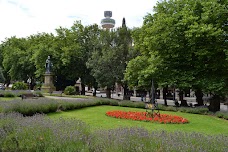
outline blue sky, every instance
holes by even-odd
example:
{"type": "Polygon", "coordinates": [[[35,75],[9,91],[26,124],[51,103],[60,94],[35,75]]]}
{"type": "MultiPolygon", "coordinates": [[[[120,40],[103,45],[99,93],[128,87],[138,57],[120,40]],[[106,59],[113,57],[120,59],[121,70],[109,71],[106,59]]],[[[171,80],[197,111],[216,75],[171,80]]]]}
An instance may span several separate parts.
{"type": "Polygon", "coordinates": [[[17,37],[25,37],[30,35],[44,32],[51,33],[55,33],[55,29],[61,26],[67,28],[71,27],[76,20],[81,20],[82,24],[85,25],[93,24],[95,23],[99,25],[102,18],[104,18],[104,11],[108,10],[112,11],[113,16],[112,18],[116,20],[116,27],[121,26],[122,18],[125,17],[127,26],[131,28],[134,27],[140,27],[143,21],[143,17],[148,13],[152,13],[153,8],[156,4],[157,0],[91,0],[0,0],[0,43],[5,40],[6,37],[16,36],[17,37]]]}

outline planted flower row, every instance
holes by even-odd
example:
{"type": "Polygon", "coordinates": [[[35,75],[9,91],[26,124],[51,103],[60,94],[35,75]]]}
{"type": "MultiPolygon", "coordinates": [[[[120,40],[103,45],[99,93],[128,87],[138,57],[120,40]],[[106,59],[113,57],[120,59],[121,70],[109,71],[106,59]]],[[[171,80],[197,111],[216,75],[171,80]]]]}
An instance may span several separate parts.
{"type": "Polygon", "coordinates": [[[123,111],[109,111],[105,113],[107,114],[106,115],[111,117],[125,119],[135,120],[142,121],[146,121],[162,123],[167,124],[165,123],[182,124],[190,122],[186,119],[182,117],[173,115],[162,114],[158,115],[154,115],[154,117],[153,117],[146,112],[137,112],[127,111],[129,112],[123,111]]]}

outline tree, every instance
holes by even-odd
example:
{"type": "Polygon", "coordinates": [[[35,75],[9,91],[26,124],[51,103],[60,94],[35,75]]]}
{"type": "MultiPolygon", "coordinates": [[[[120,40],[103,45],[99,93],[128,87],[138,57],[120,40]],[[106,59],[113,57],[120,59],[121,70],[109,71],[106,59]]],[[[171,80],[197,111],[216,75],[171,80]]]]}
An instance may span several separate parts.
{"type": "Polygon", "coordinates": [[[124,90],[123,100],[130,100],[130,96],[128,95],[128,91],[129,89],[127,83],[127,81],[124,81],[124,75],[127,65],[127,64],[132,58],[136,56],[136,52],[134,50],[132,46],[132,37],[131,30],[127,28],[125,18],[123,18],[122,25],[122,27],[121,27],[116,30],[116,36],[114,42],[114,55],[116,59],[117,65],[115,69],[115,72],[117,76],[117,83],[121,84],[124,90]]]}
{"type": "Polygon", "coordinates": [[[87,67],[91,69],[91,72],[94,77],[100,86],[101,87],[105,88],[106,86],[106,94],[108,98],[111,98],[111,91],[117,79],[118,74],[117,74],[115,69],[118,66],[117,59],[114,55],[114,51],[113,46],[114,38],[115,34],[114,31],[101,31],[99,39],[100,43],[99,44],[92,53],[92,54],[87,63],[87,67]]]}
{"type": "MultiPolygon", "coordinates": [[[[172,0],[159,2],[154,9],[154,15],[148,14],[144,19],[144,24],[135,40],[135,44],[142,54],[146,56],[153,52],[153,54],[157,54],[161,60],[160,64],[156,66],[159,72],[156,73],[160,85],[168,85],[177,87],[182,90],[186,88],[192,88],[196,91],[202,92],[203,91],[221,95],[227,92],[227,72],[228,68],[226,59],[227,55],[225,54],[227,46],[227,18],[223,16],[227,14],[227,6],[224,1],[210,0],[184,0],[180,1],[172,0]]],[[[201,106],[202,100],[197,100],[201,106]]],[[[198,94],[202,97],[201,93],[198,94]]]]}
{"type": "Polygon", "coordinates": [[[31,60],[33,52],[27,48],[29,48],[31,46],[25,38],[21,38],[11,37],[1,44],[2,45],[3,57],[3,67],[5,72],[9,75],[11,81],[12,80],[20,80],[26,82],[28,78],[34,78],[34,74],[36,69],[34,64],[32,60],[31,60]]]}
{"type": "Polygon", "coordinates": [[[130,59],[134,57],[134,51],[132,47],[132,45],[131,30],[126,27],[126,23],[124,18],[123,21],[122,27],[121,27],[114,31],[115,30],[109,31],[101,31],[100,35],[99,36],[99,43],[92,54],[92,55],[87,64],[88,67],[91,68],[92,75],[94,76],[98,83],[101,87],[106,87],[107,93],[107,97],[112,97],[109,95],[111,95],[110,91],[114,88],[116,82],[120,84],[121,84],[124,89],[124,99],[129,99],[127,92],[128,87],[126,82],[124,80],[124,73],[126,69],[127,64],[130,59]]]}
{"type": "Polygon", "coordinates": [[[5,83],[5,78],[2,71],[2,68],[0,66],[0,81],[1,83],[5,83]]]}

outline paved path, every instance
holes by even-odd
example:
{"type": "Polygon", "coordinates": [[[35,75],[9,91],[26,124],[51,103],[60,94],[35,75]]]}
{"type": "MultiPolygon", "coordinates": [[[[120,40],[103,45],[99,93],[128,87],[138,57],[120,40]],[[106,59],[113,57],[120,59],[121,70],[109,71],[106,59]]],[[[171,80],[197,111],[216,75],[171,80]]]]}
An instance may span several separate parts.
{"type": "MultiPolygon", "coordinates": [[[[196,99],[193,97],[185,97],[184,100],[187,100],[188,103],[197,104],[196,99]]],[[[223,111],[228,111],[228,106],[227,106],[222,103],[220,105],[220,110],[223,111]]],[[[115,94],[113,94],[112,93],[111,98],[116,99],[122,100],[123,98],[123,96],[119,96],[115,94]]],[[[141,101],[141,97],[131,97],[130,100],[133,101],[141,101]]],[[[167,100],[167,104],[171,106],[175,105],[173,100],[167,100]]],[[[95,96],[100,97],[106,97],[106,94],[104,93],[99,93],[95,96]]],[[[164,99],[157,99],[158,104],[164,104],[164,99]]],[[[86,93],[86,95],[91,96],[92,96],[92,93],[86,93]]],[[[150,100],[149,99],[147,96],[146,101],[150,100]]],[[[179,102],[180,104],[180,101],[179,102]]]]}
{"type": "MultiPolygon", "coordinates": [[[[62,97],[50,96],[46,96],[46,97],[54,99],[72,100],[76,101],[79,100],[77,101],[87,100],[87,102],[89,98],[78,98],[62,97]]],[[[195,98],[183,98],[189,103],[196,104],[195,98]]],[[[222,111],[228,111],[228,106],[227,106],[222,103],[221,102],[220,109],[222,111]]],[[[119,96],[115,94],[113,94],[110,96],[114,99],[117,99],[122,100],[123,98],[123,96],[119,96]]],[[[131,97],[130,100],[133,101],[140,101],[141,103],[141,97],[131,97]]],[[[175,105],[173,100],[167,100],[167,104],[171,106],[174,105],[175,105]]],[[[106,94],[104,93],[100,93],[95,96],[99,97],[106,97],[106,94]]],[[[164,104],[164,100],[162,99],[157,99],[158,104],[164,104]]],[[[92,93],[86,93],[87,96],[92,96],[92,93]]],[[[150,98],[146,98],[146,101],[150,100],[148,99],[150,98]]]]}

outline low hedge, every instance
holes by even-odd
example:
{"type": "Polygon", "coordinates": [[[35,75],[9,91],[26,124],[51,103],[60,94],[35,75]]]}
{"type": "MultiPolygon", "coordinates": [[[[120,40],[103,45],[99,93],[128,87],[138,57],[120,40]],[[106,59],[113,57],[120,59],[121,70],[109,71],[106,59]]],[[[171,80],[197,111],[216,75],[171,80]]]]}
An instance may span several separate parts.
{"type": "MultiPolygon", "coordinates": [[[[126,100],[121,101],[112,99],[102,98],[87,99],[67,100],[56,100],[45,98],[39,98],[37,99],[28,99],[21,101],[23,100],[18,99],[10,101],[1,101],[0,104],[0,111],[7,113],[10,112],[18,112],[24,115],[29,116],[33,115],[37,113],[46,113],[55,112],[59,110],[63,111],[70,110],[78,109],[86,107],[96,106],[103,105],[108,105],[125,107],[140,108],[145,108],[145,104],[144,102],[140,102],[124,101],[126,100]]],[[[222,112],[210,113],[207,107],[194,107],[196,108],[188,107],[177,107],[160,105],[158,106],[159,110],[168,111],[172,111],[176,112],[176,111],[195,114],[209,114],[214,115],[220,118],[223,118],[228,120],[228,112],[222,112]]]]}
{"type": "Polygon", "coordinates": [[[7,113],[14,112],[18,112],[26,116],[31,116],[37,113],[44,113],[46,114],[52,112],[56,112],[58,108],[58,104],[57,101],[50,99],[42,98],[38,98],[40,99],[27,99],[25,100],[17,99],[9,101],[1,101],[0,104],[0,108],[2,112],[7,113]]]}
{"type": "Polygon", "coordinates": [[[22,94],[31,93],[32,93],[36,96],[39,97],[43,97],[43,93],[40,91],[35,91],[31,92],[30,90],[1,90],[0,93],[0,97],[21,97],[22,94]]]}

